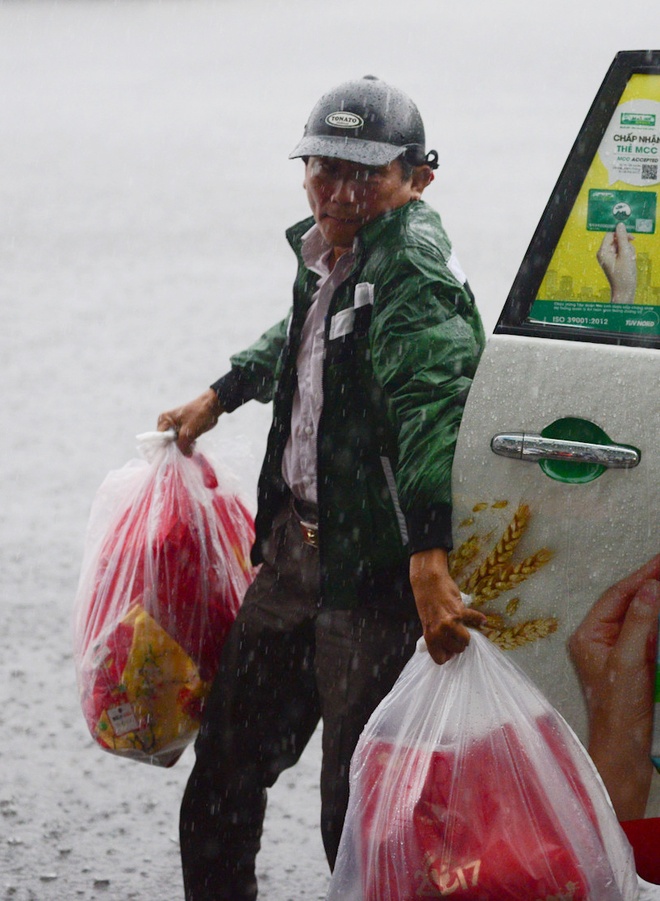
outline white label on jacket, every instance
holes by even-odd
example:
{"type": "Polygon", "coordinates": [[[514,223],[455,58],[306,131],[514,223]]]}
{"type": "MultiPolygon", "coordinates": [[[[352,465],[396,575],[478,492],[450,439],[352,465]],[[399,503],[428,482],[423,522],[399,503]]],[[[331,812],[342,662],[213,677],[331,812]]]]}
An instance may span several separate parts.
{"type": "Polygon", "coordinates": [[[348,334],[353,331],[355,313],[353,308],[349,308],[339,312],[332,317],[329,333],[329,339],[332,340],[348,334]]]}
{"type": "Polygon", "coordinates": [[[354,308],[357,309],[367,305],[373,305],[374,301],[374,285],[371,283],[365,282],[356,284],[354,295],[354,308]]]}
{"type": "Polygon", "coordinates": [[[447,267],[459,282],[462,286],[466,283],[467,277],[461,266],[457,257],[453,250],[447,263],[447,267]]]}
{"type": "Polygon", "coordinates": [[[364,282],[356,285],[354,292],[354,302],[353,307],[340,311],[332,317],[329,333],[329,341],[346,335],[353,331],[355,314],[356,310],[369,305],[373,305],[374,299],[374,285],[370,283],[364,282]]]}
{"type": "Polygon", "coordinates": [[[403,544],[407,545],[409,541],[405,517],[401,508],[394,474],[390,459],[385,456],[381,456],[381,462],[388,487],[393,503],[403,544]]]}

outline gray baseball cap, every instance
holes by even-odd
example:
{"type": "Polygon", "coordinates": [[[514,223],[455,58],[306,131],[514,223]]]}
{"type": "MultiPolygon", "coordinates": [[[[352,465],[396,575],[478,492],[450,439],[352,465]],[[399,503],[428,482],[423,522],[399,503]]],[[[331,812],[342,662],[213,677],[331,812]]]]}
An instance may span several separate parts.
{"type": "Polygon", "coordinates": [[[371,166],[384,166],[402,155],[413,165],[426,164],[437,168],[437,152],[426,153],[424,128],[421,116],[415,104],[406,94],[373,76],[366,76],[357,80],[347,81],[323,95],[313,109],[305,127],[303,137],[290,155],[289,159],[313,156],[333,157],[371,166]]]}

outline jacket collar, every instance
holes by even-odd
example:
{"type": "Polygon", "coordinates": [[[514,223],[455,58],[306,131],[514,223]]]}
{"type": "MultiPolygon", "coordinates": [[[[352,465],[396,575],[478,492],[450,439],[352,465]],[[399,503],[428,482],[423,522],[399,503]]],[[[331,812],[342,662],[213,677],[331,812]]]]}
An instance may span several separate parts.
{"type": "Polygon", "coordinates": [[[411,201],[398,208],[385,213],[361,228],[358,233],[357,238],[361,246],[366,249],[370,248],[380,240],[383,234],[397,224],[408,218],[416,211],[416,207],[426,206],[423,201],[411,201]]]}
{"type": "MultiPolygon", "coordinates": [[[[356,237],[357,245],[355,249],[357,257],[362,249],[368,249],[380,240],[382,234],[395,224],[410,216],[414,212],[430,209],[423,200],[411,201],[396,209],[385,213],[361,228],[356,237]]],[[[314,219],[310,216],[287,229],[286,233],[287,239],[299,260],[304,265],[301,249],[303,236],[314,224],[314,219]]]]}

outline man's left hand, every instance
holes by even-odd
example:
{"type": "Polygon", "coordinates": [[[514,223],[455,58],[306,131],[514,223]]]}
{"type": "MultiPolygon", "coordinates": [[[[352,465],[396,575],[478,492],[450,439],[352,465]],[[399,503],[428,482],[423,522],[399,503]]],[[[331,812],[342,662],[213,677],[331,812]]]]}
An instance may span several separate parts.
{"type": "Polygon", "coordinates": [[[410,579],[427,647],[432,659],[438,664],[443,664],[456,654],[464,652],[471,638],[467,627],[480,628],[487,619],[479,611],[466,607],[462,600],[460,590],[449,574],[447,550],[435,548],[413,554],[410,559],[410,579]]]}

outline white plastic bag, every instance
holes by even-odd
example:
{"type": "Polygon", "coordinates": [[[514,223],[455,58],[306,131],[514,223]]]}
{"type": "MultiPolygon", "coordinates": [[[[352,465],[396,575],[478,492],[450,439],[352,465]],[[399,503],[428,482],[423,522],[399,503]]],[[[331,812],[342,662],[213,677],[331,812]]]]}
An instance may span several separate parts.
{"type": "Polygon", "coordinates": [[[143,459],[132,460],[121,469],[110,473],[98,490],[90,516],[74,614],[74,653],[82,710],[91,733],[103,750],[158,765],[171,766],[195,737],[208,691],[218,665],[222,645],[253,575],[249,559],[254,530],[252,516],[238,496],[232,477],[198,450],[189,458],[182,456],[169,433],[150,433],[139,437],[143,459]]]}
{"type": "Polygon", "coordinates": [[[414,901],[447,897],[461,901],[587,901],[633,901],[638,891],[632,851],[620,827],[595,767],[568,725],[516,665],[479,633],[473,633],[468,649],[441,667],[435,664],[422,643],[395,685],[370,718],[352,758],[349,808],[327,901],[414,901]]]}

